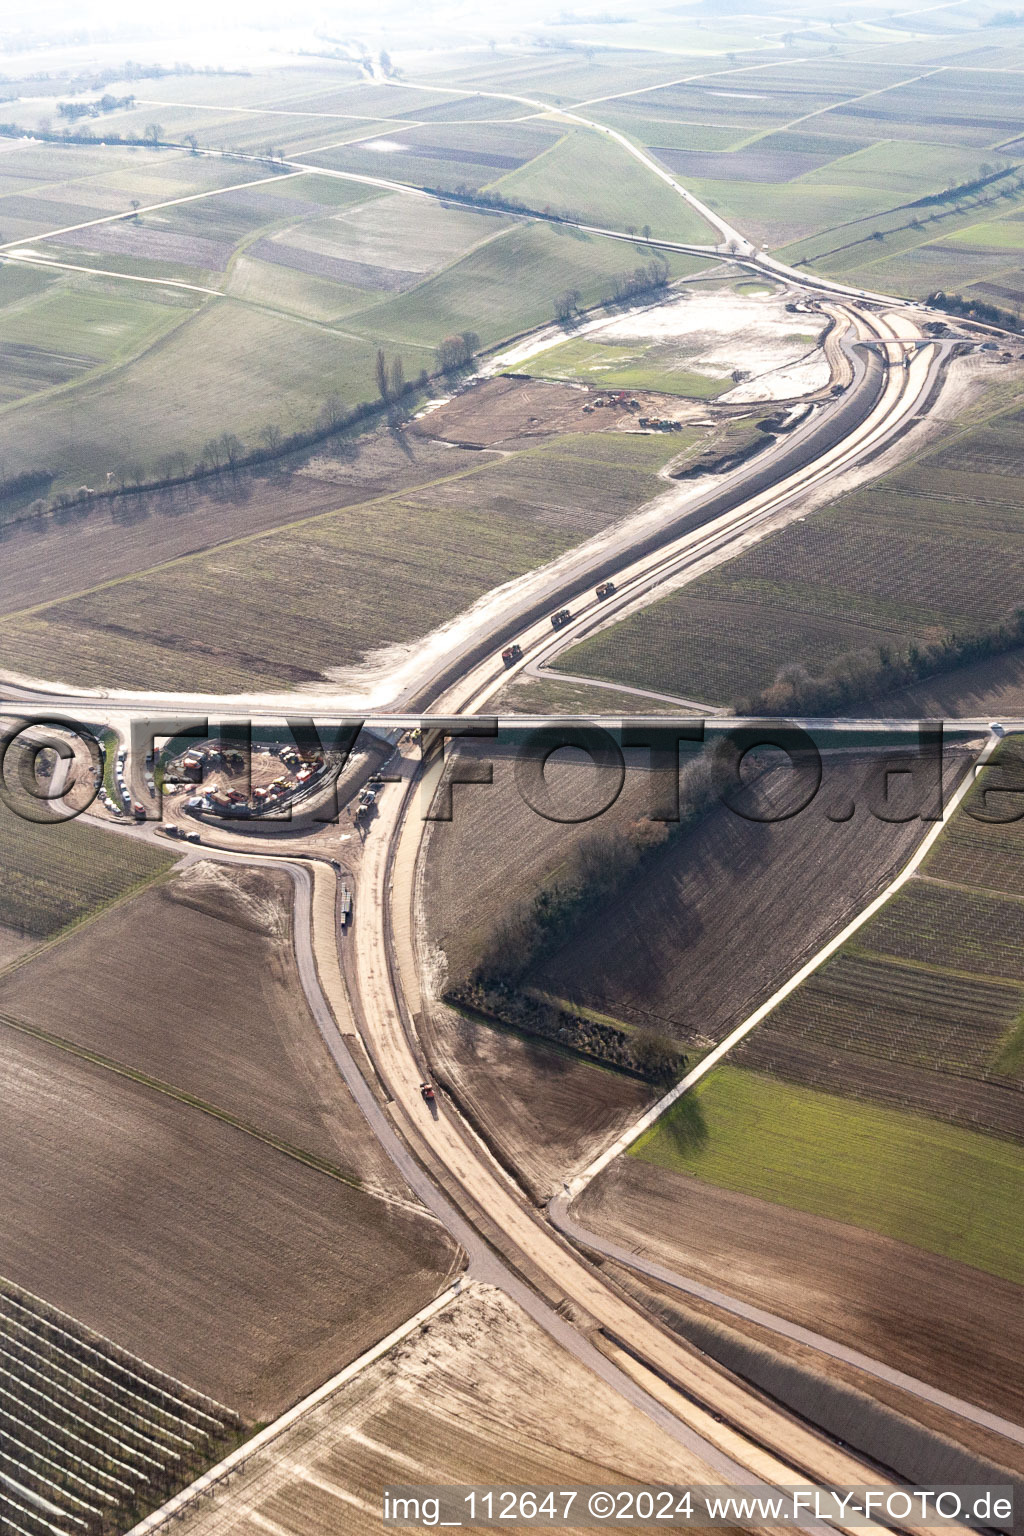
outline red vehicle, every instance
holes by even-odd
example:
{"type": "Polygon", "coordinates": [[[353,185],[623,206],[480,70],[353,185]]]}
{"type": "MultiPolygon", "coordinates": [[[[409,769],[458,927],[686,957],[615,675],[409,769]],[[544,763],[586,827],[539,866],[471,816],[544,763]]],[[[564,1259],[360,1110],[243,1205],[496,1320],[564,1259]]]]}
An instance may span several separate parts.
{"type": "Polygon", "coordinates": [[[502,653],[502,659],[505,666],[510,667],[522,657],[522,647],[517,643],[513,643],[504,649],[502,653]]]}
{"type": "Polygon", "coordinates": [[[435,1101],[435,1093],[433,1087],[428,1081],[420,1085],[421,1095],[426,1102],[431,1103],[435,1101]]]}
{"type": "Polygon", "coordinates": [[[606,581],[598,585],[596,589],[596,596],[598,600],[604,600],[615,593],[616,589],[614,582],[610,581],[606,581]]]}
{"type": "Polygon", "coordinates": [[[553,628],[558,630],[571,620],[571,611],[566,607],[551,615],[550,621],[553,628]]]}

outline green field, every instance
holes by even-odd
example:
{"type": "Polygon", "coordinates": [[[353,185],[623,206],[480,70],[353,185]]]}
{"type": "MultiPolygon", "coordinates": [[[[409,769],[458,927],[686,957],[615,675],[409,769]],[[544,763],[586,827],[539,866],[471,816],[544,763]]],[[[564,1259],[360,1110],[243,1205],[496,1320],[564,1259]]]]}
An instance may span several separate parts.
{"type": "Polygon", "coordinates": [[[0,866],[4,871],[0,887],[0,925],[31,939],[47,938],[159,875],[173,866],[175,859],[143,842],[95,829],[80,818],[61,825],[28,822],[0,806],[0,866]]]}
{"type": "MultiPolygon", "coordinates": [[[[446,333],[471,327],[487,346],[552,320],[554,301],[570,287],[580,289],[582,306],[596,304],[611,295],[614,278],[647,257],[637,248],[553,225],[517,225],[430,280],[373,311],[372,322],[378,334],[394,342],[433,346],[446,333]]],[[[669,267],[675,277],[701,270],[702,258],[670,254],[669,267]]],[[[362,322],[369,332],[371,324],[369,317],[362,322]]],[[[358,323],[356,317],[350,317],[349,326],[358,323]]]]}
{"type": "Polygon", "coordinates": [[[561,380],[587,382],[600,387],[656,390],[694,399],[710,399],[734,387],[732,380],[714,378],[673,365],[669,358],[678,355],[678,347],[666,347],[640,341],[631,344],[607,342],[582,338],[567,341],[532,358],[522,367],[533,375],[561,380]]]}
{"type": "MultiPolygon", "coordinates": [[[[166,137],[262,155],[270,147],[323,173],[172,149],[9,141],[0,163],[0,237],[37,241],[55,261],[107,269],[127,280],[78,278],[0,264],[0,454],[4,477],[52,470],[50,494],[157,474],[194,461],[210,436],[228,432],[256,447],[268,428],[286,433],[313,427],[330,400],[348,408],[373,397],[376,346],[402,353],[407,378],[427,367],[446,332],[473,330],[488,347],[551,319],[554,299],[577,287],[586,306],[606,299],[616,277],[650,255],[643,247],[391,195],[327,172],[340,167],[439,185],[467,184],[613,226],[703,244],[717,237],[680,196],[608,136],[530,104],[561,104],[686,163],[678,179],[785,257],[869,286],[922,295],[936,288],[972,290],[1012,310],[1024,303],[1024,173],[944,195],[1000,168],[1024,166],[1023,130],[1013,29],[978,27],[973,11],[931,39],[803,18],[797,47],[755,21],[745,44],[730,25],[695,15],[660,25],[595,18],[592,29],[610,45],[585,50],[555,29],[550,50],[516,46],[417,55],[400,85],[361,80],[350,61],[322,59],[239,75],[171,75],[141,89],[139,105],[83,124],[89,132],[141,133],[155,120],[166,137]],[[199,199],[43,242],[44,233],[198,193],[199,199]],[[174,293],[162,280],[190,283],[228,296],[174,293]]],[[[742,675],[770,681],[773,660],[801,662],[803,641],[824,645],[824,658],[955,623],[960,602],[844,601],[790,623],[803,599],[788,586],[777,623],[766,615],[760,639],[741,638],[728,664],[708,653],[699,627],[668,660],[658,635],[645,638],[638,674],[653,656],[664,685],[669,671],[693,668],[704,680],[684,691],[728,699],[742,675]]],[[[572,342],[543,365],[624,388],[657,387],[709,399],[719,388],[648,353],[641,359],[572,342]]],[[[54,107],[28,92],[4,113],[39,129],[54,107]]],[[[756,603],[779,581],[769,570],[755,575],[756,603]]],[[[688,257],[671,258],[673,276],[698,269],[688,257]]]]}
{"type": "MultiPolygon", "coordinates": [[[[162,342],[128,363],[49,401],[31,397],[9,411],[0,425],[5,460],[11,472],[53,463],[93,485],[104,485],[106,476],[149,472],[195,461],[208,438],[229,431],[255,444],[262,429],[273,422],[285,432],[311,425],[332,394],[349,405],[374,396],[374,341],[317,327],[225,298],[195,311],[162,342]]],[[[410,375],[432,359],[430,351],[408,349],[405,360],[410,375]]]]}
{"type": "MultiPolygon", "coordinates": [[[[39,245],[54,262],[104,270],[146,282],[0,265],[0,452],[6,477],[45,470],[52,475],[50,492],[158,476],[196,462],[209,438],[226,432],[255,447],[269,427],[286,434],[311,428],[331,401],[347,409],[376,396],[375,355],[379,344],[401,353],[408,379],[433,365],[435,348],[450,332],[473,331],[489,346],[551,319],[555,297],[577,286],[586,305],[600,302],[645,252],[550,225],[526,224],[374,188],[321,173],[272,175],[267,167],[212,160],[180,152],[34,145],[17,152],[18,178],[0,176],[0,210],[6,239],[85,223],[90,226],[39,245]],[[111,223],[93,222],[127,207],[133,195],[143,204],[182,196],[194,199],[111,223]],[[165,280],[212,289],[223,299],[160,285],[165,280]]],[[[463,141],[491,147],[469,151],[492,157],[532,152],[556,140],[547,126],[431,121],[416,133],[442,157],[463,141]]],[[[370,110],[377,96],[412,111],[419,93],[378,90],[363,102],[370,110]]],[[[673,255],[669,265],[676,276],[697,270],[699,260],[673,255]]],[[[430,93],[421,104],[436,107],[444,97],[430,93]]],[[[345,118],[313,119],[349,127],[345,118]]]]}
{"type": "Polygon", "coordinates": [[[659,1166],[692,1174],[709,1183],[877,1232],[1017,1282],[1024,1282],[1024,1229],[1019,1218],[1021,1188],[1024,1184],[1024,1148],[918,1115],[904,1114],[773,1081],[752,1072],[722,1066],[636,1143],[630,1154],[659,1166]]]}
{"type": "Polygon", "coordinates": [[[588,129],[572,129],[551,148],[528,165],[495,181],[496,189],[540,209],[574,213],[585,221],[620,230],[640,230],[649,224],[653,236],[700,244],[713,244],[716,238],[705,222],[674,191],[643,168],[621,145],[588,129]]]}

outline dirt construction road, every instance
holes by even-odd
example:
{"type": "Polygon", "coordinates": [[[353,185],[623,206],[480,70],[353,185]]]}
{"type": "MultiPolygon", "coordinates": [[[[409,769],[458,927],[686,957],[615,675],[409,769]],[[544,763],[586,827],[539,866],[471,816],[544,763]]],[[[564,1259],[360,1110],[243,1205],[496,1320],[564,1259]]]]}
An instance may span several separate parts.
{"type": "MultiPolygon", "coordinates": [[[[416,864],[421,829],[416,800],[417,759],[402,756],[402,782],[388,786],[382,797],[380,820],[366,852],[360,913],[355,933],[361,1031],[391,1101],[389,1112],[404,1142],[430,1166],[443,1165],[461,1207],[479,1224],[479,1213],[503,1254],[563,1311],[566,1302],[580,1327],[572,1329],[574,1354],[597,1331],[624,1374],[650,1398],[672,1409],[678,1435],[688,1433],[695,1452],[721,1473],[727,1460],[731,1477],[779,1484],[809,1478],[836,1486],[852,1486],[877,1479],[875,1471],[743,1385],[647,1319],[529,1208],[448,1106],[440,1102],[435,1115],[424,1103],[419,1089],[427,1071],[412,1034],[420,1003],[413,911],[416,864]],[[394,925],[381,924],[380,914],[391,912],[394,925]]],[[[467,1247],[474,1265],[497,1262],[462,1218],[450,1229],[467,1247]]],[[[316,935],[316,955],[321,968],[332,965],[334,934],[316,935]]],[[[436,1190],[425,1191],[420,1172],[413,1187],[449,1225],[451,1214],[438,1209],[436,1190]]],[[[536,1316],[536,1297],[529,1291],[531,1315],[536,1316]]]]}

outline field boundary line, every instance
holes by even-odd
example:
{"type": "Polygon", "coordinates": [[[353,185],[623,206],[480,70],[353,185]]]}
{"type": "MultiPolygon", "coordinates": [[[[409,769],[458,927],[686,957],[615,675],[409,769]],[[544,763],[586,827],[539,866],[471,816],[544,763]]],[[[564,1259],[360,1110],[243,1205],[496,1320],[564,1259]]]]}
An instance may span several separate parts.
{"type": "Polygon", "coordinates": [[[720,1061],[880,910],[914,875],[974,784],[977,770],[988,760],[1001,738],[992,733],[944,807],[942,817],[933,824],[902,869],[880,894],[849,922],[761,1005],[732,1031],[688,1073],[585,1169],[564,1185],[564,1197],[567,1202],[577,1197],[606,1167],[631,1146],[670,1108],[716,1066],[720,1061]]]}
{"type": "Polygon", "coordinates": [[[208,296],[223,297],[223,291],[192,284],[179,280],[130,274],[57,261],[48,257],[28,255],[16,250],[0,252],[0,259],[13,264],[30,265],[57,271],[67,271],[105,278],[109,278],[194,292],[208,296]]]}
{"type": "MultiPolygon", "coordinates": [[[[286,172],[277,172],[273,175],[195,193],[101,216],[75,225],[61,227],[0,245],[0,252],[16,252],[21,246],[30,246],[39,241],[52,239],[60,235],[69,234],[111,223],[134,219],[144,214],[180,205],[287,179],[307,173],[309,168],[299,165],[286,172]]],[[[178,286],[192,286],[185,283],[178,286]]]]}
{"type": "MultiPolygon", "coordinates": [[[[181,306],[181,316],[136,350],[120,354],[65,381],[44,387],[0,405],[0,417],[30,406],[34,407],[70,396],[87,384],[89,387],[114,377],[119,373],[142,361],[151,353],[164,344],[204,308],[204,301],[200,300],[192,307],[181,306]]],[[[47,261],[45,265],[60,271],[71,270],[63,264],[47,261]]],[[[0,252],[0,262],[18,260],[15,256],[4,257],[0,252]]],[[[17,519],[11,526],[20,526],[17,519]]],[[[15,306],[7,306],[8,313],[15,306]]]]}
{"type": "Polygon", "coordinates": [[[213,1491],[215,1486],[235,1472],[243,1470],[250,1456],[263,1450],[294,1424],[329,1398],[369,1366],[381,1358],[423,1324],[431,1320],[453,1302],[465,1289],[461,1277],[434,1300],[268,1426],[131,1529],[126,1536],[146,1536],[184,1513],[189,1506],[213,1491]]]}
{"type": "Polygon", "coordinates": [[[384,1199],[384,1203],[394,1203],[371,1191],[354,1175],[348,1174],[328,1161],[294,1146],[246,1122],[213,1104],[139,1070],[30,1024],[0,1012],[0,1026],[19,1032],[62,1051],[203,1113],[253,1138],[315,1171],[335,1179],[371,1199],[384,1199]]]}
{"type": "MultiPolygon", "coordinates": [[[[42,937],[26,951],[0,967],[0,981],[27,964],[38,958],[48,950],[70,938],[85,927],[162,882],[172,879],[183,857],[179,854],[170,865],[73,919],[56,932],[42,937]]],[[[123,830],[98,817],[93,817],[96,828],[90,825],[90,830],[98,829],[109,833],[123,830]]]]}
{"type": "Polygon", "coordinates": [[[911,1395],[940,1406],[952,1414],[990,1430],[1018,1444],[1024,1445],[1024,1429],[1010,1420],[957,1397],[815,1331],[687,1277],[638,1253],[608,1241],[579,1224],[562,1208],[555,1223],[560,1231],[627,1268],[667,1285],[683,1294],[702,1300],[731,1315],[743,1318],[774,1333],[850,1365],[866,1374],[895,1386],[911,1395]]]}
{"type": "Polygon", "coordinates": [[[726,716],[730,713],[727,707],[710,705],[651,690],[583,675],[561,672],[538,663],[535,671],[528,665],[524,670],[525,675],[542,681],[550,679],[626,693],[674,704],[693,710],[701,715],[726,716]]]}
{"type": "Polygon", "coordinates": [[[19,1297],[27,1297],[41,1308],[44,1320],[49,1323],[51,1314],[72,1325],[67,1331],[80,1330],[87,1336],[84,1342],[96,1339],[109,1347],[120,1364],[128,1360],[187,1394],[180,1402],[193,1406],[189,1399],[196,1398],[217,1409],[220,1413],[240,1423],[240,1419],[233,1409],[157,1367],[101,1332],[90,1327],[79,1319],[17,1283],[2,1277],[0,1281],[0,1302],[6,1299],[17,1302],[19,1297]],[[17,1296],[11,1297],[5,1287],[17,1292],[17,1296]]]}

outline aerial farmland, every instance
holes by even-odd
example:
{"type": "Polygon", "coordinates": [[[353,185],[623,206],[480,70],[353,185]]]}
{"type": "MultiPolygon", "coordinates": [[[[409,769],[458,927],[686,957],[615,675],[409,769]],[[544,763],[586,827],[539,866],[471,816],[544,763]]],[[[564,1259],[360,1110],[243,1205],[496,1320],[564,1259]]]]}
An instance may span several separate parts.
{"type": "Polygon", "coordinates": [[[938,1529],[928,1498],[958,1498],[956,1529],[1013,1536],[1024,1504],[1024,920],[1019,797],[1023,786],[1024,17],[983,0],[916,9],[655,3],[621,9],[374,6],[154,11],[16,1],[0,28],[0,1531],[9,1536],[310,1536],[391,1528],[849,1529],[850,1489],[893,1536],[938,1529]]]}

